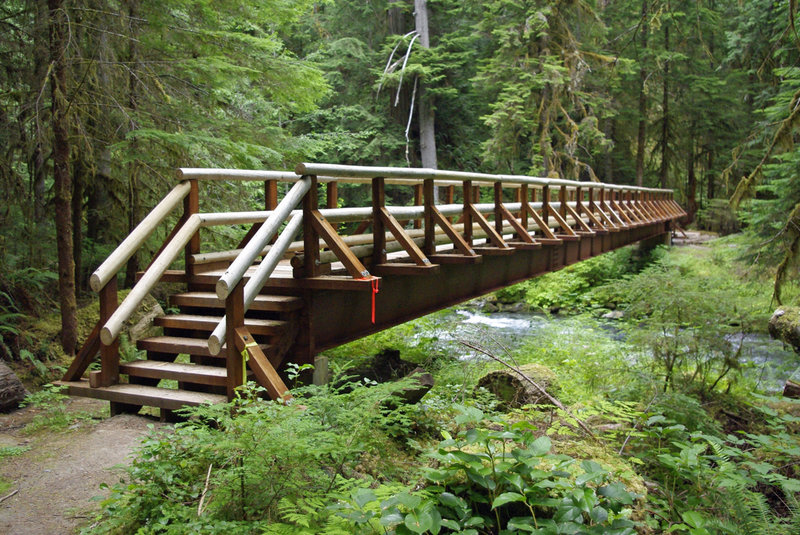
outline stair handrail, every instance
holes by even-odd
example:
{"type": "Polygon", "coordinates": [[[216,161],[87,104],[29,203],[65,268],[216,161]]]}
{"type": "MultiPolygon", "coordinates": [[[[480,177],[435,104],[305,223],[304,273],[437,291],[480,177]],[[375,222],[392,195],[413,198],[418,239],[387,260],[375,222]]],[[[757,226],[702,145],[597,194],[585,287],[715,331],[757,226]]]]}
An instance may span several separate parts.
{"type": "Polygon", "coordinates": [[[298,205],[311,187],[312,181],[310,177],[304,177],[295,184],[248,242],[236,258],[221,276],[216,284],[216,294],[223,301],[241,280],[256,258],[261,255],[264,248],[276,234],[281,225],[298,205]]]}
{"type": "Polygon", "coordinates": [[[189,193],[191,189],[190,181],[182,181],[173,188],[150,212],[93,273],[90,277],[89,284],[93,291],[98,292],[114,277],[125,263],[138,251],[141,246],[151,235],[154,231],[189,193]]]}
{"type": "Polygon", "coordinates": [[[159,281],[170,265],[178,256],[203,224],[203,217],[199,214],[191,214],[170,241],[166,243],[161,252],[147,269],[139,280],[105,323],[101,330],[100,335],[101,340],[104,345],[111,345],[119,335],[125,321],[129,318],[151,290],[159,281]]]}
{"type": "MultiPolygon", "coordinates": [[[[302,213],[294,213],[289,221],[269,251],[245,285],[243,291],[244,311],[247,311],[272,274],[275,268],[289,248],[294,239],[302,228],[303,218],[302,213]]],[[[209,350],[212,355],[218,355],[226,340],[227,326],[227,316],[223,316],[209,338],[208,343],[209,350]]]]}

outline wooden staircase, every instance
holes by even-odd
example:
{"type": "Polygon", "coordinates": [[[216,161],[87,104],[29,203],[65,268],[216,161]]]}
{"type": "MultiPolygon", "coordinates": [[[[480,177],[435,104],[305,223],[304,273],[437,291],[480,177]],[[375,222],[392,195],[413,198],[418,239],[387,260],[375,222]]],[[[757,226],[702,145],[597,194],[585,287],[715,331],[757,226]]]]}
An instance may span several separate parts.
{"type": "MultiPolygon", "coordinates": [[[[63,381],[56,383],[67,387],[69,395],[85,396],[111,401],[111,413],[136,412],[143,406],[159,407],[164,417],[172,410],[185,406],[194,406],[204,403],[226,402],[227,371],[226,366],[227,342],[218,355],[213,355],[208,346],[208,336],[222,319],[226,302],[212,292],[192,291],[172,295],[169,299],[170,307],[179,309],[179,313],[155,318],[154,325],[163,328],[164,335],[142,339],[137,342],[137,349],[146,351],[146,359],[119,363],[120,383],[108,386],[92,387],[89,380],[63,381]],[[177,381],[177,386],[165,384],[161,381],[177,381]]],[[[279,367],[287,350],[297,333],[296,322],[304,303],[300,297],[288,295],[258,295],[245,318],[244,324],[274,368],[279,367]]]]}

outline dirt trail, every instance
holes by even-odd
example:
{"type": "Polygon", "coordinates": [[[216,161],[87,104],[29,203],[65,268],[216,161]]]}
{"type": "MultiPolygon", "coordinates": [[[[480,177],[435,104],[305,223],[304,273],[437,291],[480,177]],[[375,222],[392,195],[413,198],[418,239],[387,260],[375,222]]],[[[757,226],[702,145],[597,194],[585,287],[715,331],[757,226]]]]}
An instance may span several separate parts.
{"type": "MultiPolygon", "coordinates": [[[[0,498],[15,491],[19,492],[0,503],[0,533],[17,535],[70,534],[91,521],[92,513],[98,506],[91,498],[108,494],[98,486],[104,482],[111,485],[119,481],[121,472],[112,468],[128,461],[128,456],[148,431],[148,424],[162,425],[149,418],[130,415],[122,415],[95,421],[76,423],[66,430],[56,432],[43,430],[30,437],[20,432],[36,413],[36,409],[22,409],[13,413],[0,415],[0,447],[21,445],[31,449],[18,456],[0,459],[0,478],[12,485],[0,498]]],[[[70,412],[80,411],[101,414],[108,412],[107,402],[85,399],[70,399],[67,406],[70,412]]]]}

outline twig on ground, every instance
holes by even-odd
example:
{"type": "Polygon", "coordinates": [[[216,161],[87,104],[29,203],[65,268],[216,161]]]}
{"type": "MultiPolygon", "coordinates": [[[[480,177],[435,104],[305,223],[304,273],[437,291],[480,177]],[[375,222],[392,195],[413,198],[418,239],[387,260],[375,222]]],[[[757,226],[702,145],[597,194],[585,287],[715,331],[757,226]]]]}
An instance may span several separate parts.
{"type": "Polygon", "coordinates": [[[17,494],[19,491],[19,489],[16,489],[7,495],[1,498],[0,499],[0,503],[1,503],[6,500],[17,494]]]}

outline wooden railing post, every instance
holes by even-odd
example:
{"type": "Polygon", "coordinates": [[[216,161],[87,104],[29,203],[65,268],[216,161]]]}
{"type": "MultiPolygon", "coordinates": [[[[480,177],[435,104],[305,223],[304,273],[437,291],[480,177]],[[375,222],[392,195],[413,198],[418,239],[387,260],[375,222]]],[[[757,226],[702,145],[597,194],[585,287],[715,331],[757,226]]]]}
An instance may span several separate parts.
{"type": "Polygon", "coordinates": [[[551,196],[549,184],[542,187],[542,213],[541,213],[544,223],[549,225],[549,220],[550,204],[551,196]]]}
{"type": "MultiPolygon", "coordinates": [[[[117,337],[111,344],[107,345],[101,343],[100,347],[101,365],[101,370],[90,373],[90,387],[104,387],[119,383],[119,340],[117,337]]],[[[118,305],[117,290],[117,277],[113,276],[109,281],[100,291],[99,296],[100,311],[99,312],[99,324],[102,325],[106,323],[111,316],[116,310],[118,305]]]]}
{"type": "Polygon", "coordinates": [[[473,221],[471,209],[472,200],[474,191],[471,180],[467,180],[463,182],[463,203],[462,220],[464,225],[463,236],[467,244],[472,248],[473,234],[473,221]]]}
{"type": "Polygon", "coordinates": [[[499,180],[494,183],[494,219],[496,232],[501,236],[503,235],[503,223],[502,204],[503,200],[502,197],[503,193],[502,184],[499,180]]]}
{"type": "MultiPolygon", "coordinates": [[[[185,247],[185,262],[184,260],[186,283],[190,290],[193,283],[193,276],[195,272],[194,264],[191,261],[191,256],[200,252],[200,234],[198,230],[192,237],[185,247]]],[[[181,225],[187,221],[193,215],[199,213],[199,185],[196,179],[189,180],[190,186],[189,194],[184,199],[184,211],[180,221],[181,225]]]]}
{"type": "Polygon", "coordinates": [[[226,365],[227,377],[226,386],[228,399],[232,400],[235,396],[235,389],[245,383],[244,376],[246,370],[241,353],[236,348],[236,329],[244,326],[244,280],[240,280],[226,299],[225,303],[226,315],[226,365]]]}
{"type": "Polygon", "coordinates": [[[373,267],[386,263],[386,249],[385,230],[381,213],[382,209],[385,205],[385,179],[381,177],[372,178],[372,202],[373,214],[372,218],[373,240],[373,253],[372,257],[373,267]]]}
{"type": "Polygon", "coordinates": [[[560,202],[559,211],[560,216],[561,214],[562,219],[566,220],[567,216],[567,204],[569,197],[566,185],[561,185],[559,192],[559,204],[560,202]]]}
{"type": "Polygon", "coordinates": [[[435,206],[434,189],[434,179],[424,179],[423,184],[424,220],[424,244],[423,251],[425,255],[430,257],[435,254],[435,221],[434,210],[435,206]]]}
{"type": "Polygon", "coordinates": [[[312,212],[318,210],[318,190],[317,177],[311,174],[311,186],[309,190],[303,198],[303,229],[304,251],[305,261],[304,265],[305,277],[311,278],[319,275],[319,236],[312,223],[313,219],[312,212]]]}
{"type": "Polygon", "coordinates": [[[338,208],[338,182],[334,180],[335,181],[328,182],[326,186],[326,208],[331,209],[338,208]]]}
{"type": "MultiPolygon", "coordinates": [[[[414,186],[414,206],[423,206],[423,184],[418,184],[414,186]]],[[[413,226],[416,229],[420,229],[422,226],[422,219],[415,219],[413,226]]]]}
{"type": "MultiPolygon", "coordinates": [[[[517,198],[518,202],[523,203],[528,203],[528,184],[524,184],[519,188],[517,198]]],[[[521,226],[527,230],[528,228],[528,211],[524,209],[522,205],[519,214],[521,226]]]]}
{"type": "Polygon", "coordinates": [[[278,188],[277,190],[278,180],[267,180],[264,182],[265,194],[265,210],[273,210],[277,207],[278,203],[278,188]]]}

